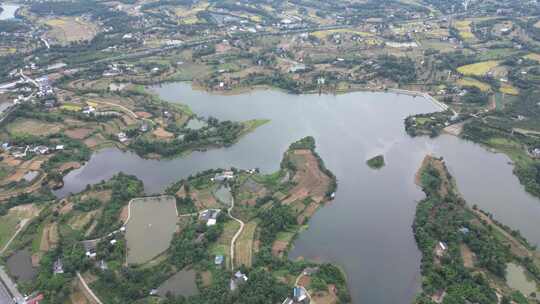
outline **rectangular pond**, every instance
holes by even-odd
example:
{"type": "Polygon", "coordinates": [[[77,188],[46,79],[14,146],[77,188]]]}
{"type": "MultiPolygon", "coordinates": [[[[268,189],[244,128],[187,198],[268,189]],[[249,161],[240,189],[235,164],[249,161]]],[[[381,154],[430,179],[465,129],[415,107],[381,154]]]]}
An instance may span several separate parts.
{"type": "Polygon", "coordinates": [[[160,196],[156,197],[138,198],[132,200],[129,205],[129,214],[126,229],[126,235],[128,251],[127,256],[127,260],[128,264],[139,264],[147,262],[166,250],[169,246],[176,229],[177,219],[176,201],[174,197],[168,196],[160,196]]]}

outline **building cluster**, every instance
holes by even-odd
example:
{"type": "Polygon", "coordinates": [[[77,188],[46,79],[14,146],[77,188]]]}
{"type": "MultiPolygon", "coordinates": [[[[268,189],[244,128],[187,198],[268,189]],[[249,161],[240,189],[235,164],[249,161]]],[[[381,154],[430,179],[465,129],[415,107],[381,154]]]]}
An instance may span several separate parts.
{"type": "Polygon", "coordinates": [[[112,77],[125,74],[129,74],[132,75],[137,73],[137,72],[134,66],[130,64],[124,64],[112,63],[107,66],[107,68],[102,74],[103,77],[112,77]]]}
{"type": "Polygon", "coordinates": [[[200,213],[199,217],[202,222],[206,223],[206,226],[213,226],[217,224],[217,220],[219,215],[221,211],[220,209],[206,209],[200,213]]]}
{"type": "Polygon", "coordinates": [[[211,181],[216,182],[221,182],[234,179],[234,172],[230,170],[226,170],[228,171],[224,171],[221,173],[217,173],[211,180],[211,181]]]}
{"type": "Polygon", "coordinates": [[[56,151],[60,151],[64,150],[64,145],[55,145],[54,147],[41,145],[12,146],[6,142],[1,145],[2,150],[7,152],[11,155],[16,158],[23,158],[30,154],[30,153],[38,155],[44,155],[52,153],[56,151]]]}
{"type": "Polygon", "coordinates": [[[38,89],[37,96],[41,98],[42,98],[54,95],[54,91],[51,83],[48,77],[46,76],[36,79],[36,83],[38,84],[38,89]]]}

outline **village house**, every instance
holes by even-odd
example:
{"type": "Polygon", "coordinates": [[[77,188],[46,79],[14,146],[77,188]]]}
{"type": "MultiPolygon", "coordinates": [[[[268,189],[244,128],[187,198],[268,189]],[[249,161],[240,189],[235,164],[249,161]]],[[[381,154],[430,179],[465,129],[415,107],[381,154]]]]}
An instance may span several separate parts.
{"type": "Polygon", "coordinates": [[[128,141],[128,138],[126,134],[127,133],[121,132],[117,134],[117,136],[118,140],[122,143],[126,143],[124,142],[128,141]]]}
{"type": "Polygon", "coordinates": [[[208,226],[212,226],[216,224],[217,223],[217,219],[221,211],[222,210],[216,209],[206,209],[200,213],[200,217],[201,221],[206,222],[207,227],[208,226]]]}
{"type": "Polygon", "coordinates": [[[222,265],[224,261],[224,256],[222,255],[217,255],[216,257],[215,255],[214,264],[217,266],[222,266],[222,265]]]}
{"type": "Polygon", "coordinates": [[[39,294],[33,297],[31,297],[23,303],[28,304],[37,304],[42,303],[40,302],[44,300],[44,295],[40,293],[39,294]]]}
{"type": "Polygon", "coordinates": [[[297,286],[293,288],[292,297],[289,297],[285,299],[282,303],[283,304],[308,304],[310,303],[310,299],[307,293],[307,292],[303,286],[297,286]]]}
{"type": "Polygon", "coordinates": [[[536,158],[540,158],[540,148],[535,148],[530,151],[530,152],[532,156],[532,157],[536,158]]]}
{"type": "Polygon", "coordinates": [[[237,289],[238,287],[239,286],[244,283],[247,282],[248,278],[247,276],[240,271],[237,271],[234,275],[230,282],[230,290],[233,291],[237,289]]]}
{"type": "Polygon", "coordinates": [[[28,146],[24,147],[15,147],[11,149],[11,153],[13,157],[18,158],[22,158],[26,157],[27,153],[28,152],[30,147],[28,146]]]}
{"type": "Polygon", "coordinates": [[[439,257],[442,257],[448,249],[447,245],[444,242],[440,241],[436,246],[435,250],[435,254],[439,257]]]}
{"type": "Polygon", "coordinates": [[[460,229],[459,227],[459,232],[464,235],[466,235],[470,233],[470,230],[469,229],[465,227],[461,227],[460,229]]]}
{"type": "Polygon", "coordinates": [[[49,152],[49,148],[46,146],[41,145],[34,147],[32,150],[32,152],[42,155],[50,153],[49,152]]]}
{"type": "Polygon", "coordinates": [[[97,241],[93,240],[86,240],[80,242],[85,250],[85,254],[88,258],[93,259],[97,256],[96,255],[97,241]]]}
{"type": "Polygon", "coordinates": [[[234,178],[234,172],[229,170],[230,171],[225,171],[220,174],[216,174],[214,178],[213,177],[212,181],[222,182],[221,181],[229,180],[234,178]]]}
{"type": "Polygon", "coordinates": [[[62,259],[60,258],[59,258],[54,262],[53,267],[53,273],[56,274],[63,274],[64,272],[62,259]]]}
{"type": "Polygon", "coordinates": [[[90,106],[85,106],[84,108],[83,106],[82,113],[88,115],[95,113],[96,109],[94,107],[90,106]]]}

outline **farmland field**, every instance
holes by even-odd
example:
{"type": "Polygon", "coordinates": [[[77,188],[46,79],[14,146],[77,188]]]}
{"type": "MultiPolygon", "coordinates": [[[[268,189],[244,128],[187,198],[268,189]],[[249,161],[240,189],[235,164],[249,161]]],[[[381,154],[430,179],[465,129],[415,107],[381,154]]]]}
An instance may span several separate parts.
{"type": "Polygon", "coordinates": [[[236,243],[236,251],[235,260],[236,258],[235,265],[244,265],[250,267],[252,263],[252,257],[254,249],[253,247],[254,243],[255,231],[258,223],[252,222],[248,222],[245,226],[243,231],[236,243]]]}
{"type": "Polygon", "coordinates": [[[527,55],[526,54],[525,58],[537,61],[538,62],[540,62],[540,54],[535,53],[531,53],[527,55]]]}
{"type": "Polygon", "coordinates": [[[43,23],[51,28],[47,33],[48,37],[53,39],[57,41],[61,44],[68,44],[72,42],[90,40],[96,35],[98,30],[97,26],[87,21],[85,21],[80,18],[71,18],[66,17],[62,18],[50,19],[43,23]]]}
{"type": "Polygon", "coordinates": [[[499,61],[494,60],[490,60],[462,66],[457,69],[460,73],[464,75],[477,76],[483,76],[486,74],[492,69],[498,66],[499,62],[499,61]]]}
{"type": "Polygon", "coordinates": [[[463,21],[457,21],[455,24],[455,26],[459,31],[460,36],[465,40],[470,40],[475,38],[474,34],[472,33],[470,25],[471,25],[471,21],[461,20],[463,21]]]}
{"type": "Polygon", "coordinates": [[[44,122],[32,119],[26,119],[18,118],[7,126],[7,131],[11,134],[30,134],[38,136],[42,135],[47,135],[59,132],[61,129],[60,124],[44,122]]]}
{"type": "Polygon", "coordinates": [[[332,29],[334,30],[329,30],[319,31],[313,32],[312,35],[320,39],[323,39],[331,35],[336,34],[344,34],[348,33],[349,34],[358,35],[364,37],[369,37],[374,35],[368,32],[364,32],[347,29],[332,29]]]}
{"type": "Polygon", "coordinates": [[[505,83],[503,83],[500,88],[500,92],[511,95],[517,95],[519,94],[519,90],[515,87],[509,84],[505,83]]]}
{"type": "Polygon", "coordinates": [[[462,78],[464,79],[460,79],[456,82],[461,86],[467,86],[476,87],[482,91],[485,92],[490,90],[491,88],[489,84],[482,82],[473,78],[462,78]]]}

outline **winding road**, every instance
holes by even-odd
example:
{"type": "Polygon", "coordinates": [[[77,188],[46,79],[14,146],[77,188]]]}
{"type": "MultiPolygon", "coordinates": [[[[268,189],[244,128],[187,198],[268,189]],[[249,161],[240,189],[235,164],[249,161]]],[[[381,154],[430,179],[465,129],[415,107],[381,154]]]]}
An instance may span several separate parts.
{"type": "Polygon", "coordinates": [[[98,304],[104,304],[100,300],[94,293],[87,284],[86,282],[80,273],[81,272],[76,272],[77,276],[85,290],[88,295],[98,304]]]}
{"type": "Polygon", "coordinates": [[[232,215],[232,211],[234,207],[234,196],[231,201],[231,205],[228,210],[228,214],[230,218],[231,218],[241,224],[239,229],[233,237],[231,241],[230,252],[231,271],[232,270],[234,270],[234,252],[236,239],[239,237],[243,230],[244,226],[244,222],[237,218],[232,215]]]}
{"type": "Polygon", "coordinates": [[[3,255],[6,250],[7,250],[9,246],[12,242],[17,236],[26,226],[27,223],[30,222],[30,219],[24,218],[26,219],[21,219],[20,224],[19,222],[19,227],[16,231],[1,250],[0,251],[0,255],[3,255]]]}

